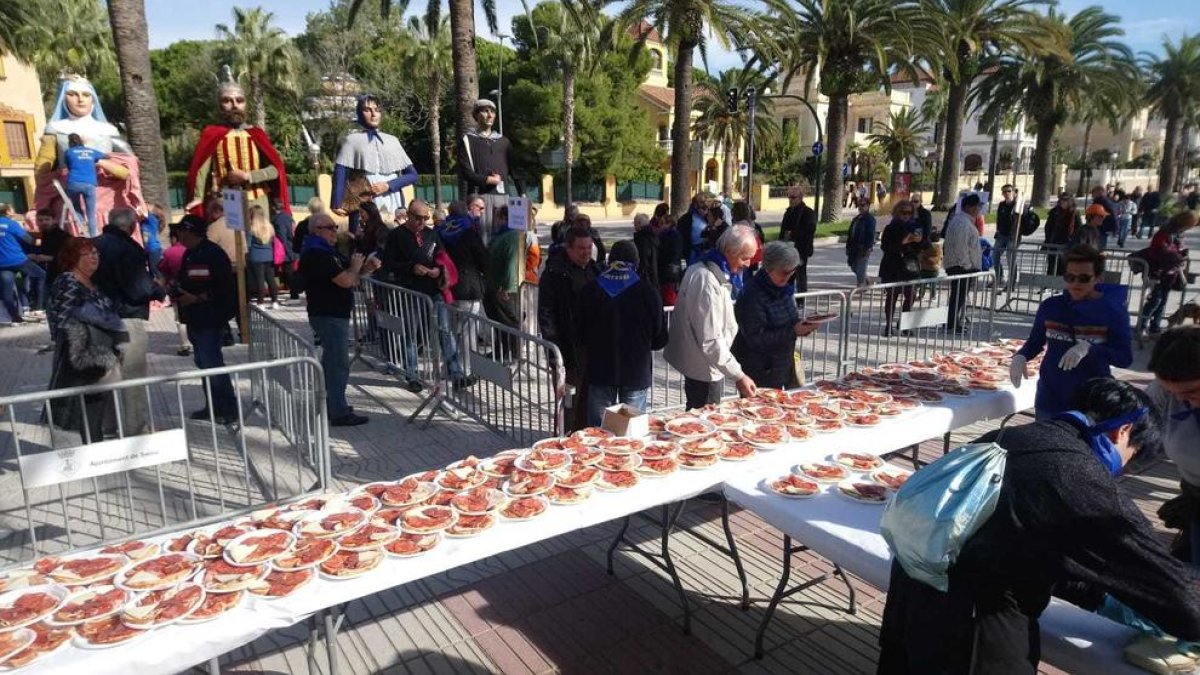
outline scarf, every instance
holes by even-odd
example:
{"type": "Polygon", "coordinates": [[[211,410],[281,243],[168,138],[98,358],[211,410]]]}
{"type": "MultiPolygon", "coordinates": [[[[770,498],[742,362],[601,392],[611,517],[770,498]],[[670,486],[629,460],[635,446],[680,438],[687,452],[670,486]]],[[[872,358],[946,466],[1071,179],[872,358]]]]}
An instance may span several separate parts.
{"type": "Polygon", "coordinates": [[[436,230],[438,234],[447,245],[455,245],[460,238],[466,233],[474,228],[474,221],[469,215],[461,214],[450,215],[436,230]]]}
{"type": "Polygon", "coordinates": [[[622,261],[617,261],[610,264],[606,270],[596,277],[597,283],[611,298],[615,298],[638,282],[639,277],[636,271],[636,267],[633,263],[622,261]]]}
{"type": "Polygon", "coordinates": [[[339,255],[335,247],[316,234],[310,234],[305,237],[302,246],[302,253],[307,251],[314,250],[330,254],[335,256],[339,255]]]}
{"type": "Polygon", "coordinates": [[[1200,425],[1200,408],[1193,407],[1190,403],[1184,402],[1184,410],[1171,415],[1172,419],[1178,421],[1185,421],[1188,417],[1192,417],[1197,424],[1200,425]]]}
{"type": "Polygon", "coordinates": [[[731,295],[733,300],[737,300],[741,294],[743,287],[743,276],[740,274],[734,274],[731,269],[727,259],[724,254],[715,249],[711,249],[701,256],[700,262],[711,262],[717,265],[720,269],[724,276],[726,281],[730,283],[732,287],[731,295]]]}

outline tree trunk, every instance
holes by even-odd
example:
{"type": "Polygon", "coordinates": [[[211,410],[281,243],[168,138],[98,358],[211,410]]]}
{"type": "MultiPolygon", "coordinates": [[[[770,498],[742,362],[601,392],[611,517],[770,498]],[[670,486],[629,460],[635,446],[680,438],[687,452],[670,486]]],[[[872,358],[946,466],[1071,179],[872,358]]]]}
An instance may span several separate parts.
{"type": "Polygon", "coordinates": [[[990,196],[988,202],[989,213],[995,201],[994,196],[996,192],[994,185],[996,174],[998,147],[998,138],[1000,131],[1000,125],[998,122],[993,130],[989,157],[988,176],[986,184],[986,190],[990,196]]]}
{"type": "Polygon", "coordinates": [[[567,66],[563,71],[563,132],[565,199],[566,204],[573,204],[573,168],[575,132],[574,125],[575,101],[575,73],[573,67],[567,66]]]}
{"type": "Polygon", "coordinates": [[[955,203],[958,192],[958,185],[961,168],[959,157],[961,151],[963,130],[966,110],[966,102],[970,81],[964,77],[962,82],[951,84],[947,96],[946,127],[944,131],[944,145],[941,170],[938,187],[938,210],[947,210],[955,203]]]}
{"type": "Polygon", "coordinates": [[[845,139],[848,123],[848,95],[830,95],[825,126],[827,162],[824,167],[823,203],[821,217],[822,222],[832,222],[840,219],[843,208],[844,185],[841,170],[845,157],[845,139]]]}
{"type": "Polygon", "coordinates": [[[255,125],[265,130],[266,119],[265,98],[264,88],[262,84],[260,76],[252,74],[250,78],[251,94],[255,111],[255,125]]]}
{"type": "Polygon", "coordinates": [[[1032,159],[1033,169],[1033,183],[1029,203],[1035,206],[1039,206],[1047,204],[1049,200],[1052,169],[1051,162],[1051,154],[1053,137],[1058,125],[1051,121],[1042,121],[1038,120],[1036,131],[1036,143],[1032,159]]]}
{"type": "Polygon", "coordinates": [[[440,135],[441,73],[435,68],[430,83],[430,112],[429,129],[434,172],[435,200],[435,210],[441,208],[442,202],[442,171],[441,162],[442,152],[440,135]]]}
{"type": "Polygon", "coordinates": [[[1162,159],[1160,164],[1158,188],[1159,192],[1169,194],[1169,191],[1173,190],[1176,182],[1176,165],[1180,132],[1182,124],[1181,117],[1168,117],[1166,127],[1162,159]]]}
{"type": "Polygon", "coordinates": [[[472,113],[474,104],[478,97],[478,71],[475,46],[474,9],[473,0],[449,0],[455,89],[457,96],[456,139],[461,139],[474,124],[472,113]]]}
{"type": "Polygon", "coordinates": [[[142,190],[147,201],[170,208],[167,175],[158,108],[152,80],[148,46],[148,33],[143,0],[109,0],[108,8],[122,84],[129,142],[140,162],[140,175],[142,190]]]}
{"type": "Polygon", "coordinates": [[[695,42],[680,40],[674,71],[674,99],[675,116],[672,127],[671,188],[670,200],[672,213],[683,214],[688,210],[690,198],[690,187],[688,179],[688,172],[690,168],[690,134],[692,102],[692,68],[695,42]]]}
{"type": "Polygon", "coordinates": [[[940,182],[942,157],[944,153],[945,129],[945,117],[943,112],[942,116],[935,124],[934,132],[935,148],[935,180],[931,204],[939,204],[941,200],[940,194],[938,192],[940,182]]]}
{"type": "Polygon", "coordinates": [[[722,177],[723,189],[731,195],[734,194],[734,184],[735,166],[737,163],[737,154],[736,156],[737,145],[732,138],[727,138],[724,144],[724,163],[722,177]]]}
{"type": "Polygon", "coordinates": [[[1090,153],[1090,142],[1093,125],[1093,120],[1088,120],[1085,126],[1082,150],[1082,158],[1077,189],[1076,194],[1081,195],[1084,193],[1085,183],[1090,166],[1089,151],[1090,153]]]}

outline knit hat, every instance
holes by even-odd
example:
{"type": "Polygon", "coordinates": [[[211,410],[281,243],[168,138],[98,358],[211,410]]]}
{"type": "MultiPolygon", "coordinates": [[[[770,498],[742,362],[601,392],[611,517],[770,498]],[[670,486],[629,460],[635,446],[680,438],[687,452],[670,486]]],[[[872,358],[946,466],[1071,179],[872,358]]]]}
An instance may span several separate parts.
{"type": "Polygon", "coordinates": [[[476,101],[473,107],[473,112],[486,108],[491,108],[493,111],[496,110],[496,105],[490,100],[481,98],[476,101]]]}
{"type": "Polygon", "coordinates": [[[1091,204],[1085,211],[1085,217],[1090,218],[1094,216],[1097,216],[1105,218],[1110,215],[1106,208],[1100,204],[1091,204]]]}

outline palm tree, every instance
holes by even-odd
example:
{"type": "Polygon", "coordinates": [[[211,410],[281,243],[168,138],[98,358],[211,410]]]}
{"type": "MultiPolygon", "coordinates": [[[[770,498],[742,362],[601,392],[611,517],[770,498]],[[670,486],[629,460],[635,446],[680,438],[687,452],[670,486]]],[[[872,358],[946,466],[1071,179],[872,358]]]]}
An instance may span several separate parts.
{"type": "Polygon", "coordinates": [[[804,69],[809,79],[819,76],[819,91],[830,98],[825,126],[826,150],[822,220],[828,222],[840,218],[844,185],[841,170],[845,157],[849,102],[850,95],[881,87],[890,88],[890,72],[894,66],[911,69],[912,40],[920,35],[913,28],[916,22],[915,2],[888,0],[795,0],[797,7],[794,15],[781,26],[791,55],[788,61],[794,69],[804,69]]]}
{"type": "MultiPolygon", "coordinates": [[[[751,85],[761,92],[769,82],[763,74],[744,68],[723,70],[716,78],[707,78],[698,82],[694,108],[699,112],[692,125],[692,131],[697,138],[724,151],[723,189],[731,194],[734,190],[734,168],[737,164],[737,153],[748,135],[748,113],[744,105],[735,111],[730,110],[727,93],[731,88],[743,92],[751,85]]],[[[770,101],[764,100],[758,104],[761,108],[756,116],[756,139],[768,141],[779,136],[779,128],[770,112],[770,101]]]]}
{"type": "Polygon", "coordinates": [[[1036,51],[1018,50],[1000,57],[973,86],[971,98],[982,103],[982,116],[996,121],[1013,108],[1028,111],[1036,131],[1036,143],[1032,163],[1034,173],[1031,199],[1034,204],[1045,203],[1049,195],[1051,176],[1050,154],[1054,135],[1069,119],[1085,120],[1088,128],[1099,118],[1109,121],[1111,128],[1119,128],[1122,112],[1134,107],[1130,102],[1140,98],[1134,88],[1137,78],[1133,55],[1120,39],[1124,34],[1117,17],[1093,5],[1068,18],[1052,9],[1037,21],[1042,25],[1043,41],[1036,51]]]}
{"type": "Polygon", "coordinates": [[[435,209],[442,207],[442,151],[440,113],[446,78],[453,65],[449,18],[441,18],[438,24],[429,24],[429,14],[423,17],[411,17],[408,23],[407,35],[402,41],[401,51],[408,70],[408,77],[426,86],[426,98],[419,97],[428,110],[428,128],[434,168],[435,209]]]}
{"type": "Polygon", "coordinates": [[[265,95],[267,89],[293,93],[296,89],[296,78],[299,67],[299,55],[282,29],[273,25],[275,14],[258,7],[247,9],[235,7],[233,11],[235,21],[232,29],[225,24],[218,24],[216,28],[218,36],[224,39],[234,63],[234,68],[240,78],[246,78],[249,83],[249,96],[255,110],[255,125],[265,129],[266,119],[265,95]]]}
{"type": "Polygon", "coordinates": [[[19,26],[15,36],[18,46],[15,51],[36,68],[42,82],[56,81],[63,72],[79,73],[97,79],[113,73],[117,66],[113,49],[108,15],[102,5],[91,0],[38,0],[26,14],[45,18],[19,26]]]}
{"type": "Polygon", "coordinates": [[[929,130],[920,112],[910,107],[889,113],[888,122],[876,121],[874,130],[868,137],[869,141],[880,149],[885,159],[891,164],[893,173],[898,173],[903,162],[912,157],[921,154],[925,146],[925,139],[929,130]]]}
{"type": "Polygon", "coordinates": [[[921,0],[922,21],[916,30],[934,40],[936,48],[930,55],[948,85],[945,138],[937,194],[940,208],[948,209],[955,197],[960,170],[959,157],[970,86],[981,73],[988,54],[1016,47],[1030,53],[1036,52],[1039,42],[1044,39],[1037,16],[1031,9],[1036,5],[1047,4],[1049,0],[921,0]]]}
{"type": "Polygon", "coordinates": [[[126,116],[126,127],[130,144],[140,162],[140,175],[142,190],[151,203],[169,204],[168,184],[164,150],[149,55],[147,25],[143,0],[108,0],[108,10],[120,73],[126,116]]]}
{"type": "Polygon", "coordinates": [[[538,4],[529,16],[516,19],[514,24],[524,21],[531,27],[532,37],[546,70],[553,74],[561,74],[563,91],[562,108],[562,124],[564,164],[565,203],[573,202],[573,165],[575,157],[575,88],[578,75],[593,68],[601,44],[600,33],[601,18],[598,12],[581,0],[560,0],[538,4]]]}
{"type": "Polygon", "coordinates": [[[937,183],[940,176],[940,164],[944,149],[945,135],[945,120],[947,108],[947,96],[948,88],[945,82],[940,80],[935,80],[932,87],[928,90],[920,108],[922,119],[925,123],[933,126],[933,140],[935,148],[935,172],[938,176],[935,180],[933,203],[941,203],[937,194],[937,183]]]}
{"type": "Polygon", "coordinates": [[[23,27],[39,23],[42,18],[36,5],[31,2],[7,2],[0,5],[0,53],[7,52],[16,52],[19,41],[18,32],[23,27]]]}
{"type": "MultiPolygon", "coordinates": [[[[693,74],[694,52],[699,47],[703,59],[710,39],[724,48],[746,49],[750,41],[767,40],[764,15],[754,10],[722,0],[631,0],[616,17],[614,33],[627,30],[645,21],[662,36],[674,54],[674,118],[672,127],[671,188],[670,203],[673,212],[682,213],[687,210],[690,194],[689,184],[691,115],[693,103],[693,74]]],[[[644,30],[636,37],[635,50],[643,47],[649,32],[644,30]]],[[[764,0],[778,6],[777,0],[764,0]]]]}
{"type": "MultiPolygon", "coordinates": [[[[479,94],[478,85],[478,69],[475,46],[474,0],[448,0],[449,10],[457,113],[456,122],[456,138],[461,138],[474,125],[472,111],[479,94]]],[[[486,22],[493,35],[499,29],[496,11],[496,0],[481,0],[486,22]]],[[[441,24],[441,0],[429,0],[425,14],[426,26],[437,26],[441,24]]],[[[409,0],[378,0],[382,17],[386,19],[394,6],[402,14],[408,10],[409,0]]],[[[349,23],[353,24],[360,10],[367,0],[350,0],[349,23]]]]}
{"type": "Polygon", "coordinates": [[[1149,85],[1144,98],[1153,112],[1166,121],[1166,134],[1159,172],[1159,191],[1172,190],[1177,180],[1177,157],[1181,133],[1185,120],[1197,118],[1200,107],[1200,35],[1182,36],[1177,44],[1167,40],[1163,42],[1163,56],[1147,53],[1142,54],[1141,64],[1149,85]]]}

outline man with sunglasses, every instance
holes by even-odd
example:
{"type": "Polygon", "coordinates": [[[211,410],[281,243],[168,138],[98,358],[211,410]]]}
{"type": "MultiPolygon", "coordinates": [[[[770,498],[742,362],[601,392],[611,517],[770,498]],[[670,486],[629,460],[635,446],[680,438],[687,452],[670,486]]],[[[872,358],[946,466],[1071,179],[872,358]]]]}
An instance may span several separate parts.
{"type": "Polygon", "coordinates": [[[1005,184],[1001,189],[1002,199],[997,205],[997,216],[994,240],[993,255],[996,272],[996,282],[998,288],[1004,288],[1004,273],[1003,264],[1007,251],[1011,248],[1017,229],[1017,224],[1019,215],[1016,211],[1016,189],[1010,184],[1005,184]]]}
{"type": "Polygon", "coordinates": [[[1039,308],[1029,338],[1013,359],[1010,369],[1011,382],[1018,387],[1023,378],[1032,374],[1027,368],[1027,362],[1047,350],[1041,365],[1034,410],[1039,419],[1045,419],[1070,408],[1072,396],[1084,382],[1094,377],[1111,377],[1111,367],[1128,367],[1132,361],[1132,336],[1125,304],[1103,292],[1122,288],[1105,289],[1099,283],[1104,265],[1103,255],[1093,247],[1079,244],[1064,255],[1066,291],[1045,300],[1039,308]]]}

